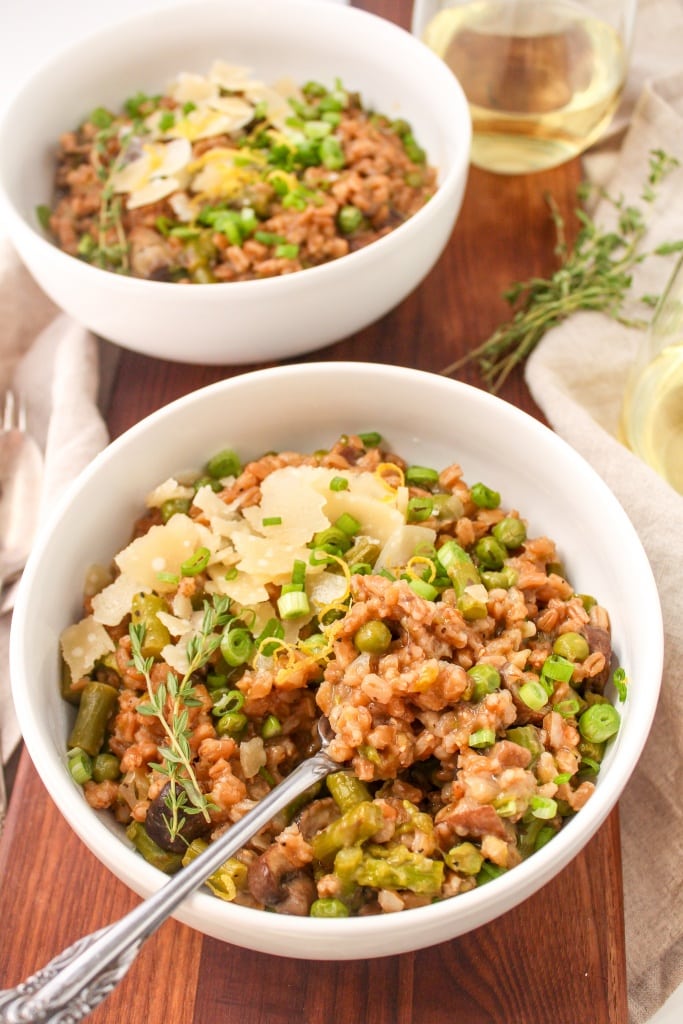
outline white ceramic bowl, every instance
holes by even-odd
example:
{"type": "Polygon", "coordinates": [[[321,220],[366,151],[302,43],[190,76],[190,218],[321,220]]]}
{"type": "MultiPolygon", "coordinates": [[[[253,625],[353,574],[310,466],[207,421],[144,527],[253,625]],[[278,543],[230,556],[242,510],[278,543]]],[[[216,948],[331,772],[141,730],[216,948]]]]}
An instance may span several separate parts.
{"type": "Polygon", "coordinates": [[[449,238],[461,204],[468,168],[472,123],[460,85],[445,65],[414,37],[387,20],[344,5],[306,0],[196,0],[129,18],[69,48],[37,73],[15,97],[0,126],[0,218],[26,266],[48,295],[79,322],[124,347],[166,359],[213,364],[255,363],[300,354],[350,335],[383,315],[411,292],[431,269],[449,238]],[[281,277],[254,281],[186,286],[131,278],[102,271],[62,252],[43,236],[35,215],[36,205],[50,202],[54,152],[59,134],[74,127],[94,106],[109,105],[114,109],[139,90],[155,93],[183,69],[204,74],[216,58],[251,68],[257,77],[269,83],[288,76],[300,83],[313,78],[330,85],[339,76],[347,87],[360,92],[366,106],[409,121],[439,175],[438,193],[413,218],[370,246],[325,265],[281,277]]]}
{"type": "Polygon", "coordinates": [[[259,951],[310,959],[354,959],[393,954],[443,941],[484,924],[535,892],[576,855],[612,810],[637,761],[649,731],[660,686],[663,641],[658,596],[649,564],[629,519],[605,484],[574,450],[538,421],[487,393],[442,377],[403,368],[351,363],[312,363],[245,374],[197,391],[156,412],[113,442],[89,467],[65,496],[38,540],[25,574],[13,620],[11,662],[13,692],[27,748],[47,789],[74,830],[108,868],[141,896],[153,893],[167,878],[131,849],[123,833],[108,816],[91,810],[65,768],[65,746],[73,711],[59,696],[58,641],[61,630],[81,615],[81,580],[92,561],[108,561],[128,540],[129,528],[150,488],[170,474],[202,464],[211,453],[230,444],[246,459],[278,447],[306,451],[330,445],[342,432],[379,430],[395,450],[419,464],[442,466],[458,460],[469,483],[481,480],[501,492],[505,504],[516,507],[529,519],[530,531],[553,537],[576,589],[596,595],[611,613],[614,649],[631,682],[620,731],[608,752],[593,797],[548,845],[510,872],[484,886],[442,902],[400,914],[336,920],[300,919],[233,906],[200,891],[189,898],[176,914],[180,920],[207,934],[259,951]]]}

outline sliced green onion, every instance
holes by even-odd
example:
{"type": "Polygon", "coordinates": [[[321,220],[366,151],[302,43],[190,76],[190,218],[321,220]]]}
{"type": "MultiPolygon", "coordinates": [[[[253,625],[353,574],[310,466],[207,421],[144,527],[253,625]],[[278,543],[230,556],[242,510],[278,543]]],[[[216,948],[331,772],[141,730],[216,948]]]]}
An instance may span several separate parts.
{"type": "Polygon", "coordinates": [[[439,594],[439,590],[431,584],[419,578],[410,578],[408,581],[410,588],[419,596],[426,600],[435,601],[439,594]]]}
{"type": "Polygon", "coordinates": [[[539,711],[547,704],[548,694],[544,687],[538,682],[532,680],[523,684],[519,690],[519,697],[527,707],[534,711],[539,711]]]}
{"type": "Polygon", "coordinates": [[[492,665],[487,663],[478,663],[466,671],[473,681],[473,688],[470,700],[477,702],[483,700],[486,695],[495,691],[500,688],[501,678],[500,674],[496,668],[492,665]]]}
{"type": "Polygon", "coordinates": [[[352,541],[349,535],[342,529],[334,525],[317,532],[313,537],[309,545],[312,549],[316,550],[320,549],[329,553],[342,553],[351,547],[352,541]]]}
{"type": "Polygon", "coordinates": [[[334,526],[348,536],[353,536],[359,532],[361,528],[361,523],[354,517],[348,513],[344,513],[335,521],[334,526]]]}
{"type": "Polygon", "coordinates": [[[282,243],[275,246],[274,255],[276,258],[287,259],[296,259],[299,253],[299,247],[297,244],[287,243],[282,243]]]}
{"type": "Polygon", "coordinates": [[[409,498],[407,505],[407,511],[406,518],[408,522],[421,522],[431,517],[433,512],[434,504],[432,497],[423,496],[409,498]]]}
{"type": "Polygon", "coordinates": [[[493,801],[493,806],[499,816],[504,818],[514,816],[518,811],[518,806],[517,801],[514,797],[508,796],[502,796],[493,801]]]}
{"type": "Polygon", "coordinates": [[[570,698],[553,705],[553,710],[557,712],[565,718],[575,717],[580,710],[581,705],[577,699],[570,698]]]}
{"type": "Polygon", "coordinates": [[[254,644],[252,634],[245,628],[233,628],[228,624],[221,637],[220,644],[221,654],[228,665],[234,668],[247,662],[253,652],[254,644]]]}
{"type": "Polygon", "coordinates": [[[280,235],[270,232],[259,230],[254,233],[254,239],[266,245],[277,245],[286,243],[286,238],[280,235]]]}
{"type": "Polygon", "coordinates": [[[310,614],[310,607],[307,595],[302,591],[291,591],[293,592],[284,593],[278,598],[277,605],[280,616],[284,620],[290,620],[310,614]]]}
{"type": "Polygon", "coordinates": [[[232,565],[226,572],[224,576],[225,580],[230,581],[235,580],[238,576],[238,571],[236,567],[232,565]]]}
{"type": "Polygon", "coordinates": [[[479,748],[492,745],[495,741],[496,735],[494,731],[490,729],[481,729],[472,733],[469,738],[469,746],[475,748],[479,748]]]}
{"type": "Polygon", "coordinates": [[[297,558],[294,562],[292,572],[292,584],[303,587],[305,583],[306,571],[306,565],[304,561],[297,558]]]}
{"type": "Polygon", "coordinates": [[[282,524],[282,516],[272,516],[270,517],[266,517],[262,519],[262,525],[265,527],[280,525],[282,524]]]}
{"type": "Polygon", "coordinates": [[[566,683],[570,681],[573,675],[574,669],[574,664],[562,656],[557,654],[551,654],[545,660],[542,667],[540,677],[540,681],[549,695],[554,691],[554,682],[561,682],[566,683]]]}
{"type": "Polygon", "coordinates": [[[556,816],[558,808],[557,802],[554,799],[538,795],[534,795],[530,797],[529,805],[533,816],[540,819],[547,820],[556,816]]]}
{"type": "Polygon", "coordinates": [[[77,784],[82,786],[92,779],[93,767],[92,758],[83,750],[79,748],[75,748],[68,752],[68,769],[72,778],[77,784]]]}
{"type": "Polygon", "coordinates": [[[584,738],[595,743],[600,743],[607,740],[617,733],[621,719],[618,711],[610,703],[598,703],[590,706],[581,716],[578,722],[579,731],[584,738]]]}
{"type": "Polygon", "coordinates": [[[425,488],[429,488],[438,483],[439,473],[433,468],[416,465],[412,465],[407,468],[405,472],[405,480],[406,484],[425,488]]]}
{"type": "Polygon", "coordinates": [[[204,571],[208,564],[210,557],[210,552],[208,548],[202,546],[197,549],[193,555],[181,564],[180,568],[182,576],[194,576],[204,571]]]}
{"type": "Polygon", "coordinates": [[[627,676],[624,668],[618,667],[613,674],[613,682],[619,699],[622,703],[626,700],[627,694],[627,676]]]}
{"type": "Polygon", "coordinates": [[[349,485],[348,479],[342,476],[335,476],[330,481],[329,487],[331,491],[338,492],[348,489],[349,485]]]}
{"type": "Polygon", "coordinates": [[[572,776],[571,772],[566,772],[558,774],[552,781],[555,785],[559,786],[568,782],[571,780],[572,776]]]}
{"type": "Polygon", "coordinates": [[[213,703],[212,710],[213,715],[219,715],[241,711],[245,702],[245,697],[238,689],[232,689],[222,693],[213,703]]]}
{"type": "Polygon", "coordinates": [[[177,574],[166,572],[160,572],[156,574],[157,581],[165,583],[175,586],[180,582],[180,578],[177,574]]]}

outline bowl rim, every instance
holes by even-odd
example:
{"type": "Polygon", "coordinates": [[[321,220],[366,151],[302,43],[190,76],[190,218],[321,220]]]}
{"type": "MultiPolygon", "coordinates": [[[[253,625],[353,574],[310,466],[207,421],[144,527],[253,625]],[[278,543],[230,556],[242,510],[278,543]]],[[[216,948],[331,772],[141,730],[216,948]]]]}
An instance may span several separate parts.
{"type": "MultiPolygon", "coordinates": [[[[424,221],[438,219],[443,208],[448,206],[468,174],[472,134],[472,121],[464,91],[457,78],[433,52],[407,29],[381,16],[347,4],[327,3],[323,5],[317,0],[291,0],[289,8],[318,13],[325,6],[324,17],[356,20],[361,28],[371,25],[410,46],[440,80],[440,87],[449,97],[451,116],[457,119],[463,130],[462,145],[444,175],[438,174],[436,192],[418,211],[387,234],[369,244],[342,257],[295,273],[245,281],[198,283],[182,291],[215,303],[224,302],[225,292],[215,284],[229,284],[235,298],[246,298],[256,286],[275,295],[307,286],[300,280],[322,283],[327,275],[341,272],[340,267],[362,271],[365,264],[380,260],[386,250],[401,244],[410,245],[412,235],[420,231],[424,221]]],[[[30,241],[46,259],[54,260],[68,272],[82,274],[83,287],[103,281],[103,273],[108,276],[114,287],[124,287],[132,297],[156,297],[164,300],[179,293],[175,282],[153,280],[118,274],[89,264],[65,252],[19,209],[5,183],[0,159],[0,212],[13,226],[19,236],[30,241]]],[[[92,44],[104,40],[109,34],[144,24],[151,25],[160,13],[178,17],[206,9],[226,7],[220,0],[182,0],[170,6],[162,5],[131,13],[62,47],[51,55],[20,86],[0,113],[0,140],[4,137],[7,127],[20,107],[43,80],[48,82],[66,62],[77,57],[92,44]]],[[[254,7],[254,0],[231,0],[248,10],[254,7]]],[[[257,0],[266,5],[276,6],[276,0],[257,0]]]]}
{"type": "MultiPolygon", "coordinates": [[[[398,952],[422,948],[446,939],[432,937],[433,928],[452,917],[466,924],[450,934],[461,934],[485,923],[532,895],[572,860],[595,834],[615,805],[633,771],[645,745],[657,707],[663,664],[663,623],[656,582],[639,537],[618,499],[590,464],[558,434],[522,409],[474,386],[427,371],[369,362],[329,361],[277,366],[239,374],[192,391],[157,409],[113,440],[62,494],[36,542],[19,589],[10,639],[11,678],[17,714],[29,753],[48,792],[80,839],[118,878],[141,895],[152,895],[168,878],[128,848],[126,854],[135,858],[134,880],[117,871],[126,840],[111,842],[112,833],[76,790],[65,769],[55,775],[56,752],[40,742],[41,719],[21,684],[24,675],[24,650],[31,632],[27,614],[31,588],[36,586],[41,559],[49,547],[51,534],[88,481],[146,432],[149,425],[172,418],[178,410],[201,402],[208,395],[225,393],[266,378],[283,382],[302,374],[311,378],[342,373],[368,375],[384,382],[417,380],[480,404],[486,410],[502,413],[506,421],[534,431],[548,453],[559,453],[576,474],[577,485],[585,481],[602,493],[613,523],[630,536],[641,579],[648,633],[655,642],[649,655],[652,681],[642,698],[646,712],[628,724],[628,759],[622,755],[618,771],[608,771],[581,812],[568,822],[552,842],[490,884],[410,912],[407,943],[398,952]],[[75,812],[73,820],[66,815],[62,800],[75,812]]],[[[390,916],[339,919],[339,932],[327,921],[270,914],[265,931],[287,951],[264,950],[274,955],[326,959],[351,959],[387,955],[383,948],[373,954],[372,941],[386,937],[397,925],[390,916]],[[350,939],[364,943],[361,949],[318,955],[330,940],[346,942],[350,939]],[[305,953],[295,947],[299,939],[310,943],[311,950],[305,953]]],[[[225,904],[204,892],[196,890],[172,916],[226,942],[226,920],[236,936],[240,934],[240,923],[254,925],[253,909],[225,904]]],[[[238,939],[240,945],[255,949],[261,947],[238,939]]]]}

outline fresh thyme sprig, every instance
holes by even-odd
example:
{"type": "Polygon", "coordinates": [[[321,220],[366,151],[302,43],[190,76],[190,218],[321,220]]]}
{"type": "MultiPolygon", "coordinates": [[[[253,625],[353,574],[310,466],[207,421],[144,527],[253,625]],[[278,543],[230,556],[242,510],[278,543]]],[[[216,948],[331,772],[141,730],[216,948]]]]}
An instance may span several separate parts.
{"type": "Polygon", "coordinates": [[[143,655],[145,628],[143,623],[131,623],[129,630],[132,659],[135,669],[144,677],[149,701],[136,706],[139,714],[157,718],[167,736],[167,743],[158,748],[162,763],[149,765],[168,778],[170,784],[166,802],[169,812],[166,822],[170,837],[174,839],[182,831],[186,814],[202,814],[208,822],[212,806],[199,786],[192,763],[191,738],[188,709],[201,706],[202,700],[198,697],[191,677],[207,663],[220,644],[221,635],[218,631],[230,618],[228,598],[216,596],[212,602],[205,601],[203,619],[199,631],[191,637],[186,649],[188,668],[180,681],[174,672],[169,672],[165,681],[155,687],[151,678],[154,659],[143,655]]]}
{"type": "MultiPolygon", "coordinates": [[[[581,225],[572,249],[567,243],[564,220],[552,196],[546,196],[556,233],[555,253],[559,261],[558,269],[548,278],[535,278],[514,284],[503,295],[515,313],[510,320],[497,328],[487,340],[442,370],[442,375],[450,375],[469,362],[476,361],[487,388],[497,393],[513,370],[525,360],[548,330],[562,322],[578,310],[595,310],[629,326],[645,326],[647,321],[625,317],[622,309],[631,287],[633,269],[651,254],[664,255],[683,250],[683,240],[665,243],[645,253],[640,249],[647,225],[641,208],[609,195],[603,188],[596,193],[614,208],[617,215],[616,230],[603,230],[581,207],[575,211],[581,225]]],[[[650,154],[648,175],[641,194],[642,201],[652,204],[657,196],[657,186],[680,161],[661,150],[653,150],[650,154]]],[[[577,193],[578,200],[586,199],[591,192],[590,186],[581,184],[577,193]]],[[[641,301],[652,306],[657,297],[643,295],[641,301]]]]}

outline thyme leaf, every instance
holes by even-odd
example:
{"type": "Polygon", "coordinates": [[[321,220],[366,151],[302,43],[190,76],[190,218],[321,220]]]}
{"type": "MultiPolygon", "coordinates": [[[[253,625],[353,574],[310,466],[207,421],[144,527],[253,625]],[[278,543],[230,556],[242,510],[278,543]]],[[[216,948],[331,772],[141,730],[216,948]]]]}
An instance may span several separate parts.
{"type": "Polygon", "coordinates": [[[208,662],[220,643],[220,634],[216,632],[230,619],[230,602],[228,598],[218,596],[211,602],[205,600],[202,624],[187,646],[188,668],[181,680],[174,672],[169,672],[166,680],[155,686],[151,677],[154,659],[143,655],[145,628],[144,623],[130,623],[129,630],[133,666],[145,678],[147,701],[137,706],[137,713],[158,719],[164,731],[167,742],[157,748],[161,761],[151,766],[170,781],[166,803],[169,813],[165,819],[171,840],[179,834],[185,821],[184,815],[201,813],[208,822],[212,805],[201,789],[194,771],[190,742],[191,734],[188,709],[201,706],[202,702],[192,684],[192,676],[208,662]]]}
{"type": "MultiPolygon", "coordinates": [[[[451,375],[472,360],[477,363],[484,382],[493,393],[498,392],[514,368],[523,363],[547,332],[579,310],[599,311],[628,326],[645,327],[647,320],[628,318],[624,312],[624,304],[631,290],[633,269],[651,255],[666,255],[683,251],[683,240],[666,241],[649,251],[643,251],[641,245],[648,226],[643,209],[599,188],[598,195],[612,206],[616,214],[616,229],[603,229],[580,207],[575,210],[580,226],[573,247],[567,243],[564,219],[553,197],[546,197],[556,236],[555,253],[558,259],[558,269],[548,278],[534,278],[511,285],[503,294],[512,309],[511,319],[496,329],[484,342],[440,371],[444,375],[451,375]]],[[[654,150],[650,152],[648,172],[641,194],[642,202],[653,203],[658,195],[657,187],[680,162],[662,150],[654,150]]],[[[577,200],[586,199],[594,190],[583,182],[577,189],[577,200]]],[[[643,298],[643,305],[651,306],[657,298],[650,295],[643,298]]]]}

